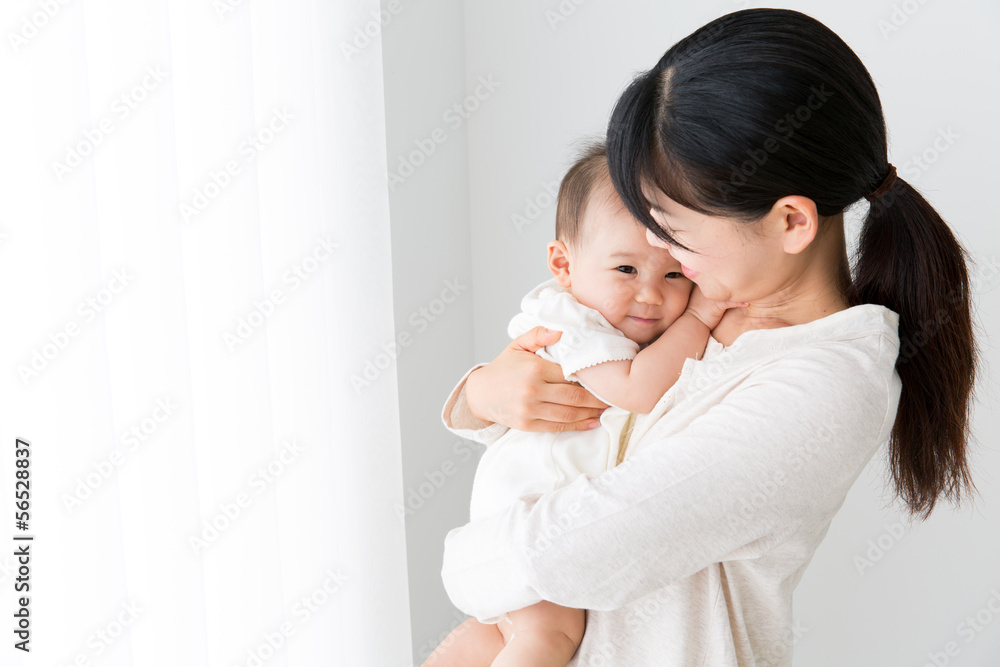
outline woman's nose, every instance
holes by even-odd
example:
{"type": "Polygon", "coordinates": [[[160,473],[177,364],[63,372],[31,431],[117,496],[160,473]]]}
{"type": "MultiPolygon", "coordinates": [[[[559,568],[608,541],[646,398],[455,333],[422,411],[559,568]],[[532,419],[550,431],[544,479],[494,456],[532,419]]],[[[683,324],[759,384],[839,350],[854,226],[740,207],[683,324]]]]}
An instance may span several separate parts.
{"type": "Polygon", "coordinates": [[[667,249],[670,250],[670,244],[656,236],[653,231],[647,228],[646,233],[648,243],[653,246],[667,249]]]}
{"type": "Polygon", "coordinates": [[[655,248],[663,248],[671,253],[671,257],[674,253],[673,252],[674,246],[668,243],[655,234],[654,234],[652,229],[646,229],[646,242],[655,248]]]}

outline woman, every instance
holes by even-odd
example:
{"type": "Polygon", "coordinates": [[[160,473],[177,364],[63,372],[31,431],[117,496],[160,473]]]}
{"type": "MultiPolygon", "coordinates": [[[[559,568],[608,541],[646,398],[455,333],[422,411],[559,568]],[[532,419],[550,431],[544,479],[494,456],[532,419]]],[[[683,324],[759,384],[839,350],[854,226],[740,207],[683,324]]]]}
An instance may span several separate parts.
{"type": "MultiPolygon", "coordinates": [[[[483,618],[544,600],[588,610],[585,636],[570,665],[791,665],[791,605],[793,591],[858,474],[887,439],[894,488],[911,513],[925,519],[942,496],[957,503],[973,490],[966,454],[971,393],[979,360],[972,330],[966,253],[934,209],[887,161],[886,127],[874,82],[854,52],[822,23],[796,11],[752,8],[720,17],[678,43],[624,91],[612,114],[607,137],[613,184],[633,215],[646,226],[649,242],[667,248],[709,299],[750,302],[726,312],[700,360],[688,359],[678,380],[650,415],[638,416],[623,439],[618,466],[596,478],[578,477],[574,483],[448,533],[442,573],[448,594],[461,610],[483,618]],[[846,249],[843,211],[864,197],[869,201],[852,281],[846,249]]],[[[452,431],[489,443],[509,427],[540,431],[587,428],[603,406],[580,387],[564,383],[558,368],[532,353],[559,336],[539,329],[519,338],[488,365],[475,368],[456,387],[442,415],[452,431]]],[[[475,618],[453,632],[477,631],[475,618]]]]}

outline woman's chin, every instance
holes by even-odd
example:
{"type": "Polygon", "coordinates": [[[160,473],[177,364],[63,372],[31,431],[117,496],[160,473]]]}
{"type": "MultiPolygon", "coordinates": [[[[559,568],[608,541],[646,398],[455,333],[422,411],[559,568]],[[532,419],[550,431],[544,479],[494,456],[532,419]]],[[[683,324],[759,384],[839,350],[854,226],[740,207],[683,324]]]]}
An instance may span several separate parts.
{"type": "Polygon", "coordinates": [[[742,301],[746,299],[737,299],[730,291],[724,288],[720,288],[714,285],[703,285],[699,284],[698,286],[704,296],[709,299],[720,301],[742,301]]]}

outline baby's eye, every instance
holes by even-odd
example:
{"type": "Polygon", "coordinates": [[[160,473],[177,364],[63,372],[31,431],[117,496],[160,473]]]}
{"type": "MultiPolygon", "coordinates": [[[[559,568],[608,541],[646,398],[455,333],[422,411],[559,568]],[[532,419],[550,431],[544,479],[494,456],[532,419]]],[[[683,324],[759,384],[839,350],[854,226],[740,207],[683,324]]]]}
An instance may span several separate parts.
{"type": "Polygon", "coordinates": [[[617,266],[617,270],[628,274],[635,273],[636,269],[634,267],[626,265],[617,266]]]}
{"type": "Polygon", "coordinates": [[[684,272],[674,271],[675,272],[670,272],[666,274],[666,278],[672,278],[685,277],[683,273],[684,272]]]}

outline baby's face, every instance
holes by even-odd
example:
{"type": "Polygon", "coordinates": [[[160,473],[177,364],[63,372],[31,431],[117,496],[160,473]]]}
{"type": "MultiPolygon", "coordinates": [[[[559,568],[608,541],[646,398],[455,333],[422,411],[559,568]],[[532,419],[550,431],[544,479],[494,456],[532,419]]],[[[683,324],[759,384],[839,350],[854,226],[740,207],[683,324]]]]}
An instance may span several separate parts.
{"type": "Polygon", "coordinates": [[[635,220],[616,196],[609,197],[599,191],[590,200],[584,214],[581,244],[572,252],[569,269],[570,291],[579,302],[598,311],[614,326],[635,342],[645,345],[656,339],[686,308],[694,283],[681,273],[681,265],[666,249],[649,245],[644,227],[635,220]]]}

